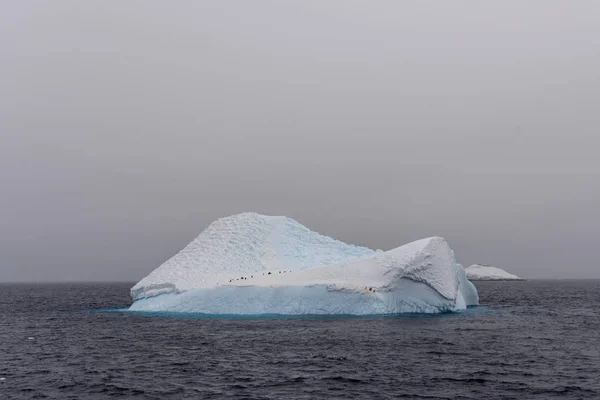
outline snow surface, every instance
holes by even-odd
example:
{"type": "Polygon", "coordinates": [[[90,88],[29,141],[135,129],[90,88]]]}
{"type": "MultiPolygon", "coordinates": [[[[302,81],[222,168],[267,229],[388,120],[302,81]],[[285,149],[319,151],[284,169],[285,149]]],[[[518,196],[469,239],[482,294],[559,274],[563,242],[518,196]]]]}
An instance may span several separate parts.
{"type": "Polygon", "coordinates": [[[499,268],[491,266],[475,264],[465,269],[469,280],[521,280],[523,279],[515,275],[509,273],[499,268]]]}
{"type": "Polygon", "coordinates": [[[212,314],[389,314],[405,312],[439,312],[459,310],[478,303],[477,290],[467,279],[465,271],[455,260],[453,252],[442,238],[436,237],[419,240],[386,252],[346,244],[311,231],[290,218],[265,216],[253,213],[244,213],[217,220],[212,224],[184,249],[135,285],[131,291],[134,302],[130,309],[140,311],[198,312],[212,314]]]}

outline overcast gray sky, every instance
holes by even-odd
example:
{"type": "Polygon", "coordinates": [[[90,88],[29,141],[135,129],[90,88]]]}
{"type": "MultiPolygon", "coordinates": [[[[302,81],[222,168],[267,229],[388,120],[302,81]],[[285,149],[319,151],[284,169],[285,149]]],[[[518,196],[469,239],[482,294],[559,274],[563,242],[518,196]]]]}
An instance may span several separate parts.
{"type": "Polygon", "coordinates": [[[243,211],[290,216],[314,230],[351,243],[387,249],[427,236],[445,236],[461,264],[489,263],[525,277],[599,278],[600,200],[600,1],[261,1],[72,1],[0,1],[0,281],[47,280],[138,280],[182,248],[216,218],[243,211]]]}

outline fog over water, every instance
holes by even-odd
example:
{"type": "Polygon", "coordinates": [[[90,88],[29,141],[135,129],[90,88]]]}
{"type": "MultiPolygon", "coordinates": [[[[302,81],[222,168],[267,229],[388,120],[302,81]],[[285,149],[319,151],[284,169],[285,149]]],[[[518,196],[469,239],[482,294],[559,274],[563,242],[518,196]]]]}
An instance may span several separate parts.
{"type": "Polygon", "coordinates": [[[600,278],[600,262],[597,249],[600,236],[600,112],[600,1],[414,2],[383,1],[180,1],[83,2],[62,0],[51,2],[0,2],[0,281],[138,280],[182,248],[216,218],[244,211],[290,216],[311,229],[347,242],[386,250],[426,236],[445,236],[461,264],[489,263],[526,278],[600,278]]]}

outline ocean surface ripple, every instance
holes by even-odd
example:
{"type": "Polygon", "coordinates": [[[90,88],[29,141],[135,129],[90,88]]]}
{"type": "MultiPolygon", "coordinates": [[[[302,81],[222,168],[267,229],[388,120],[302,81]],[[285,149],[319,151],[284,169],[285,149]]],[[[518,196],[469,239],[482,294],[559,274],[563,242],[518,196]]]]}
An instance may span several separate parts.
{"type": "Polygon", "coordinates": [[[476,282],[482,306],[460,313],[431,316],[363,317],[214,318],[193,316],[152,315],[115,311],[129,306],[129,284],[94,284],[0,285],[0,399],[99,399],[110,398],[169,399],[380,399],[600,399],[600,281],[530,281],[525,282],[476,282]]]}

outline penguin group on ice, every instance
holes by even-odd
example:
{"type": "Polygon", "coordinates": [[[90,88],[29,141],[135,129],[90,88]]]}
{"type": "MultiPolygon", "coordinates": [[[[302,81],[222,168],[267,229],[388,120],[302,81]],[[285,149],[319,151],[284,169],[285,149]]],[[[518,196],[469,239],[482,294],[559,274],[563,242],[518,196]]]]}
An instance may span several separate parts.
{"type": "MultiPolygon", "coordinates": [[[[239,278],[233,278],[229,280],[229,283],[236,281],[243,280],[247,280],[248,278],[243,276],[239,278]]],[[[293,271],[289,271],[283,270],[285,271],[278,271],[279,274],[284,273],[291,272],[293,271]]],[[[270,272],[267,272],[267,275],[272,275],[272,272],[268,271],[270,272]]],[[[264,276],[265,274],[263,271],[262,275],[264,276]]],[[[250,278],[253,278],[253,275],[251,275],[250,278]]]]}

